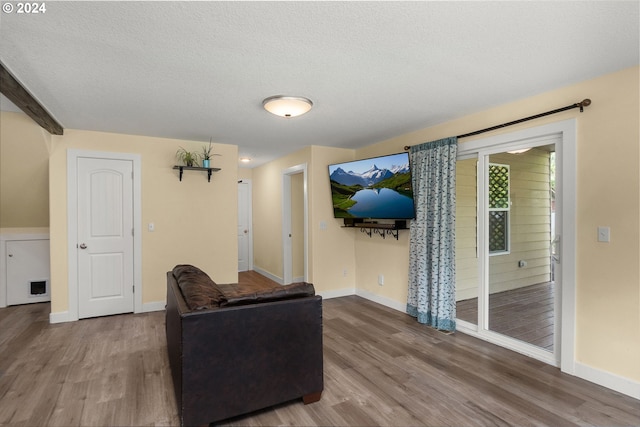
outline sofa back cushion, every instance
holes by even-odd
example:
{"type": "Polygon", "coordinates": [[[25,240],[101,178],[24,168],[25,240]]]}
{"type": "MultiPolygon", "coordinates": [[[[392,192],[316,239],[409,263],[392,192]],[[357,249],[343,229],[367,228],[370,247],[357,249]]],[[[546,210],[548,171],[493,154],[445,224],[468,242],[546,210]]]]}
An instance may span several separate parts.
{"type": "Polygon", "coordinates": [[[180,289],[188,308],[193,311],[243,305],[315,296],[314,284],[303,282],[283,286],[279,285],[272,286],[263,283],[223,284],[218,285],[204,272],[195,266],[182,264],[174,266],[172,273],[180,289]]]}
{"type": "Polygon", "coordinates": [[[189,265],[178,265],[171,271],[177,283],[180,288],[186,303],[190,310],[201,310],[215,308],[219,307],[224,298],[223,294],[216,284],[208,275],[195,266],[189,265]]]}
{"type": "Polygon", "coordinates": [[[223,298],[220,302],[221,307],[252,304],[313,296],[315,295],[315,290],[313,284],[303,282],[281,286],[281,285],[261,289],[249,290],[240,285],[230,284],[221,285],[223,294],[223,298]]]}

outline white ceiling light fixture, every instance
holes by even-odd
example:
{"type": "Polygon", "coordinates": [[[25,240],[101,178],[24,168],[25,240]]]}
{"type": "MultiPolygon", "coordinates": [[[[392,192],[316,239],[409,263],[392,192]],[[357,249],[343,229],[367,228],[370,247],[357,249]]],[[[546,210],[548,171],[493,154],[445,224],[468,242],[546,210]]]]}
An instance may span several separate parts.
{"type": "Polygon", "coordinates": [[[313,102],[306,98],[302,97],[277,95],[269,97],[263,100],[263,107],[269,112],[278,116],[289,118],[299,116],[308,112],[313,107],[313,102]]]}

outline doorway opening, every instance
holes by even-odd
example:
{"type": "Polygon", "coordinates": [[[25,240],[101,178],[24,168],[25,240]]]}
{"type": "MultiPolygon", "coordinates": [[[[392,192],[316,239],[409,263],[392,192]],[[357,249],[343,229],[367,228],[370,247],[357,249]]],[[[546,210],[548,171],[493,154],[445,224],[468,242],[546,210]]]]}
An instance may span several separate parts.
{"type": "Polygon", "coordinates": [[[308,280],[308,220],[307,165],[302,164],[287,169],[282,172],[283,181],[282,192],[282,236],[283,258],[283,285],[308,280]]]}

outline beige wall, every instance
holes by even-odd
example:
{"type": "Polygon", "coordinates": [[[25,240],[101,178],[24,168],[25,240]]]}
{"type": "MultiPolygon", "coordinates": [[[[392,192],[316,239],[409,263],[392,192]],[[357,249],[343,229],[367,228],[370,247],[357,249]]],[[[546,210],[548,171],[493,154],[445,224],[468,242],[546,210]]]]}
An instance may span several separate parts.
{"type": "Polygon", "coordinates": [[[401,152],[404,145],[411,145],[472,131],[574,103],[588,97],[594,102],[582,113],[575,109],[461,141],[462,146],[471,140],[573,118],[577,121],[577,201],[576,354],[576,362],[640,382],[640,243],[639,229],[640,223],[639,68],[635,67],[595,79],[487,110],[436,126],[410,133],[354,151],[315,147],[301,155],[288,156],[254,170],[254,181],[266,195],[254,190],[254,219],[262,223],[262,234],[256,236],[256,252],[261,262],[281,274],[280,223],[278,212],[281,170],[302,162],[310,162],[310,233],[313,241],[310,268],[313,272],[312,280],[318,289],[333,290],[348,288],[351,282],[358,288],[395,302],[399,307],[407,303],[408,232],[401,231],[399,240],[365,236],[357,231],[340,228],[341,222],[332,218],[329,187],[325,169],[328,164],[358,158],[401,152]],[[596,242],[596,228],[600,225],[611,226],[612,240],[607,244],[596,242]],[[355,267],[355,280],[349,268],[347,278],[342,277],[342,265],[355,267]],[[384,287],[376,284],[379,273],[385,276],[384,287]],[[328,230],[319,231],[320,221],[327,221],[328,230]],[[268,226],[277,231],[267,233],[268,226]],[[255,218],[268,211],[264,218],[255,218]]]}
{"type": "Polygon", "coordinates": [[[11,112],[0,112],[0,228],[28,227],[49,227],[49,213],[48,160],[51,147],[51,135],[23,113],[11,112]]]}
{"type": "Polygon", "coordinates": [[[324,293],[346,289],[354,290],[356,273],[355,269],[354,238],[353,230],[341,229],[342,221],[333,218],[333,214],[328,177],[328,165],[333,162],[353,160],[354,150],[312,146],[252,170],[253,171],[254,265],[256,269],[264,271],[278,278],[283,278],[283,273],[281,208],[282,202],[282,171],[301,164],[307,164],[309,213],[308,224],[308,280],[312,282],[319,293],[324,293]]]}
{"type": "Polygon", "coordinates": [[[254,258],[254,268],[279,278],[283,278],[282,214],[282,188],[283,184],[282,171],[292,167],[310,162],[310,148],[306,148],[293,154],[253,169],[252,190],[254,258]]]}
{"type": "Polygon", "coordinates": [[[247,179],[247,180],[251,180],[253,175],[253,169],[243,168],[238,168],[238,180],[247,179]]]}
{"type": "Polygon", "coordinates": [[[343,220],[334,218],[332,201],[328,171],[328,165],[332,163],[354,160],[354,151],[345,149],[314,146],[312,150],[312,156],[309,185],[310,189],[310,211],[309,226],[312,252],[310,260],[310,269],[313,273],[313,283],[318,285],[318,289],[328,295],[332,291],[353,290],[356,286],[357,275],[354,230],[342,228],[343,220]]]}
{"type": "MultiPolygon", "coordinates": [[[[402,151],[403,145],[411,145],[472,131],[574,103],[589,97],[594,103],[582,113],[575,109],[472,138],[461,140],[461,146],[471,140],[573,118],[577,119],[577,243],[576,358],[578,362],[640,382],[640,254],[639,247],[640,189],[639,166],[640,162],[639,139],[639,67],[633,68],[501,106],[375,144],[357,151],[356,158],[402,151]],[[596,230],[599,225],[611,226],[611,243],[597,243],[596,230]]],[[[408,250],[407,245],[397,245],[397,249],[387,248],[386,261],[374,254],[378,243],[368,239],[358,239],[356,243],[358,258],[358,272],[376,271],[392,263],[405,264],[408,250]]],[[[370,277],[357,275],[358,287],[364,286],[401,303],[406,302],[406,282],[402,272],[394,288],[369,286],[370,277]]]]}
{"type": "Polygon", "coordinates": [[[74,130],[65,130],[65,135],[53,137],[53,147],[50,159],[50,205],[52,313],[68,310],[67,276],[67,197],[66,158],[68,149],[75,149],[139,154],[141,158],[142,179],[142,202],[141,206],[142,228],[142,293],[143,303],[163,302],[166,296],[166,280],[165,273],[178,263],[189,263],[199,266],[218,282],[237,282],[237,146],[214,144],[214,152],[222,155],[213,158],[213,166],[222,168],[220,172],[214,173],[209,184],[206,173],[198,171],[185,171],[182,182],[178,178],[178,171],[171,169],[175,162],[175,153],[179,146],[198,151],[202,143],[178,140],[74,130]],[[146,231],[149,222],[155,223],[155,232],[146,231]]]}

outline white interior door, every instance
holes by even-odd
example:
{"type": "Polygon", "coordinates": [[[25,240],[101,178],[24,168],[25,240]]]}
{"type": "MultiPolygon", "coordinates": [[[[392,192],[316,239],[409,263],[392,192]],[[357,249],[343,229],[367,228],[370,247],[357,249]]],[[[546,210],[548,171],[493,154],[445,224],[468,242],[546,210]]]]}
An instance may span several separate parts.
{"type": "Polygon", "coordinates": [[[125,313],[134,311],[134,261],[133,220],[133,162],[129,160],[87,158],[79,158],[77,188],[78,202],[77,247],[78,285],[78,316],[82,318],[125,313]]]}
{"type": "Polygon", "coordinates": [[[238,240],[238,271],[240,272],[252,269],[251,254],[251,187],[249,182],[242,180],[238,182],[238,228],[237,232],[238,240]]]}

